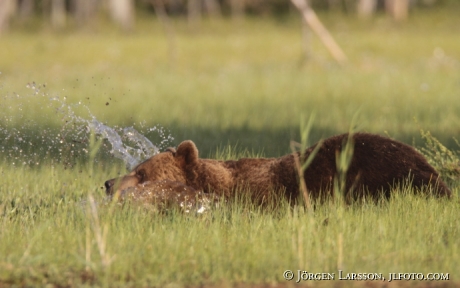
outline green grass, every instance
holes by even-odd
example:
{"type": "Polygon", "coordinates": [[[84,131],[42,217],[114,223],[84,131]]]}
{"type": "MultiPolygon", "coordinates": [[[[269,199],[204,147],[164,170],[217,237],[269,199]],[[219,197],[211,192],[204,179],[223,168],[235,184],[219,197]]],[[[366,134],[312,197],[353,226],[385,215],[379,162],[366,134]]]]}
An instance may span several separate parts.
{"type": "MultiPolygon", "coordinates": [[[[105,205],[98,189],[93,187],[106,176],[97,169],[91,178],[84,181],[76,177],[74,171],[55,169],[45,166],[39,171],[17,168],[16,182],[30,184],[25,186],[7,181],[2,183],[1,222],[1,282],[25,285],[50,284],[75,286],[82,284],[102,286],[162,286],[173,283],[181,285],[248,283],[287,283],[281,276],[286,269],[333,273],[338,276],[338,271],[361,273],[382,273],[386,279],[391,272],[449,273],[451,281],[457,281],[459,224],[458,215],[459,203],[457,197],[452,201],[397,194],[391,201],[378,205],[368,204],[345,207],[331,203],[319,206],[313,213],[307,213],[298,206],[293,210],[283,203],[276,212],[264,212],[248,204],[230,205],[199,217],[171,212],[164,216],[134,205],[116,206],[105,205]],[[88,206],[88,193],[94,196],[99,204],[94,212],[88,206]]],[[[10,172],[2,171],[8,180],[13,177],[10,172]]]]}
{"type": "MultiPolygon", "coordinates": [[[[88,147],[72,142],[73,148],[61,151],[56,138],[48,139],[45,131],[60,131],[64,121],[47,98],[58,96],[70,105],[82,102],[96,118],[113,126],[134,126],[143,131],[158,124],[166,128],[175,139],[170,146],[186,139],[195,140],[202,157],[233,158],[243,156],[279,156],[290,152],[289,140],[300,140],[299,121],[302,115],[316,114],[310,137],[311,141],[348,131],[355,115],[358,130],[390,135],[396,139],[421,147],[420,129],[429,131],[449,149],[459,150],[452,137],[458,137],[460,118],[460,47],[457,11],[447,11],[417,11],[406,24],[396,25],[382,16],[366,24],[340,15],[319,15],[350,59],[348,66],[338,67],[312,34],[309,59],[303,56],[299,20],[248,19],[236,25],[225,21],[204,22],[197,31],[189,31],[185,22],[175,21],[176,55],[171,59],[170,48],[158,22],[142,19],[135,34],[126,36],[101,26],[89,31],[64,34],[12,32],[1,36],[0,55],[0,123],[3,135],[14,135],[0,143],[2,162],[0,166],[0,285],[31,286],[150,286],[221,285],[265,283],[293,284],[282,279],[284,270],[334,273],[338,271],[383,273],[386,278],[389,272],[450,273],[449,285],[459,284],[459,216],[458,181],[448,182],[455,195],[454,200],[426,199],[403,192],[384,204],[340,206],[328,202],[309,214],[298,207],[291,211],[284,203],[276,212],[265,212],[244,203],[221,208],[201,218],[172,212],[164,216],[136,206],[112,206],[104,204],[103,181],[125,172],[120,163],[104,156],[93,162],[70,153],[88,147]],[[98,204],[95,210],[88,209],[89,194],[98,204]],[[18,137],[44,140],[30,145],[18,137]],[[36,93],[25,85],[33,82],[41,89],[36,93]],[[36,165],[21,165],[30,157],[36,165]],[[17,145],[23,152],[13,150],[17,145]]],[[[456,155],[446,165],[442,148],[440,154],[433,150],[424,151],[439,168],[455,170],[456,155]]],[[[72,106],[81,117],[90,118],[86,109],[72,106]]],[[[353,286],[356,282],[340,281],[338,285],[353,286]]],[[[330,285],[329,280],[307,284],[330,285]]]]}

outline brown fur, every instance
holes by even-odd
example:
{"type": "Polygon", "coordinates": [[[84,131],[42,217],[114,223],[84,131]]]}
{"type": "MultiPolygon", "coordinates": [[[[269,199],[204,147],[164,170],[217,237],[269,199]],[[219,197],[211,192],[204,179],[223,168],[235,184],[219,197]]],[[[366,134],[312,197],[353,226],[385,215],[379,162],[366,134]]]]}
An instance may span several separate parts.
{"type": "MultiPolygon", "coordinates": [[[[206,193],[214,192],[220,195],[230,196],[239,191],[250,191],[255,199],[262,199],[269,196],[271,192],[284,196],[291,200],[297,199],[299,192],[299,187],[294,159],[295,155],[291,154],[278,158],[244,158],[239,160],[221,161],[209,159],[202,159],[198,157],[198,151],[193,141],[184,141],[178,146],[177,150],[169,149],[165,152],[157,154],[139,165],[129,174],[121,178],[108,180],[105,184],[108,195],[148,181],[153,182],[162,180],[177,181],[194,189],[206,193]]],[[[358,199],[365,195],[371,196],[375,199],[379,197],[381,192],[388,198],[391,188],[396,184],[401,183],[410,177],[412,187],[420,189],[424,186],[433,186],[435,195],[451,197],[451,192],[448,188],[439,178],[438,174],[433,167],[429,165],[423,156],[410,146],[381,136],[363,133],[353,134],[354,150],[352,161],[346,175],[346,190],[348,199],[358,199]]],[[[333,180],[337,175],[336,156],[348,138],[348,133],[329,138],[322,142],[317,154],[304,174],[307,189],[313,199],[332,195],[333,180]]],[[[306,150],[305,155],[309,155],[317,144],[306,150]]]]}

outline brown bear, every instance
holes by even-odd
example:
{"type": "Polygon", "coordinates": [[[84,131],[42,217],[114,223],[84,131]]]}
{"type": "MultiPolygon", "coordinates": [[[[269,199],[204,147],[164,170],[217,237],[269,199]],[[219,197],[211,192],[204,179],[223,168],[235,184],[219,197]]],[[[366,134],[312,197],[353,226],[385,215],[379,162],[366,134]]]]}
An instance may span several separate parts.
{"type": "MultiPolygon", "coordinates": [[[[299,151],[279,158],[245,158],[237,160],[222,161],[198,158],[198,149],[192,141],[184,141],[175,149],[169,148],[164,152],[155,155],[139,165],[130,173],[123,177],[106,181],[105,185],[107,194],[112,194],[143,183],[163,180],[176,181],[204,193],[215,193],[219,195],[230,196],[241,191],[248,191],[254,199],[261,200],[274,194],[285,196],[289,201],[298,199],[299,193],[299,184],[295,161],[295,157],[300,157],[299,151]]],[[[406,144],[378,135],[363,133],[356,133],[351,136],[354,149],[351,161],[346,174],[345,185],[346,199],[359,199],[365,196],[377,199],[382,195],[388,198],[393,186],[406,182],[419,191],[424,186],[429,186],[433,189],[423,189],[436,195],[450,197],[452,193],[433,168],[420,153],[406,144]]],[[[334,136],[312,146],[305,151],[303,161],[313,152],[316,146],[320,145],[314,158],[303,174],[308,193],[313,200],[333,195],[334,179],[337,175],[337,164],[336,157],[349,138],[347,134],[334,136]]]]}

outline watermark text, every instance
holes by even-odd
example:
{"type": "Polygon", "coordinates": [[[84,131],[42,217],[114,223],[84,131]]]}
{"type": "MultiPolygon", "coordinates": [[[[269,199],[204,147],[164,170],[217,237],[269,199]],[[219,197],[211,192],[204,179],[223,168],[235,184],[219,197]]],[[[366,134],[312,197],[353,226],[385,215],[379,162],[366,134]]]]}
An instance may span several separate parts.
{"type": "Polygon", "coordinates": [[[408,281],[412,280],[419,281],[443,281],[450,280],[450,276],[449,273],[400,273],[392,272],[387,274],[370,272],[368,273],[361,272],[357,273],[353,272],[346,272],[342,270],[338,270],[337,272],[314,272],[303,270],[285,270],[283,273],[283,279],[290,281],[294,281],[297,283],[304,281],[313,281],[336,280],[366,281],[386,281],[390,282],[395,281],[408,281]]]}

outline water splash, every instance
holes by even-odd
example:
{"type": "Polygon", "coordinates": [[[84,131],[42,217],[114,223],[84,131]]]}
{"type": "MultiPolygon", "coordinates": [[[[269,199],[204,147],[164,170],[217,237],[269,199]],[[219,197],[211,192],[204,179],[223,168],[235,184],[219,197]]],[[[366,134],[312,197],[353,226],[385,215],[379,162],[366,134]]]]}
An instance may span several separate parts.
{"type": "Polygon", "coordinates": [[[87,157],[88,153],[89,136],[93,130],[97,137],[104,139],[101,154],[106,154],[123,161],[129,170],[145,159],[157,153],[162,149],[170,145],[173,139],[171,135],[167,133],[163,127],[146,127],[141,122],[142,130],[138,131],[133,127],[110,126],[101,122],[93,115],[88,107],[80,102],[76,103],[68,103],[67,98],[55,95],[51,96],[45,91],[46,85],[39,85],[33,82],[26,85],[29,92],[22,96],[17,93],[2,96],[0,103],[0,136],[2,140],[0,144],[0,151],[2,158],[7,160],[14,165],[39,165],[45,158],[72,167],[79,159],[87,157]],[[159,143],[154,144],[144,135],[148,133],[155,133],[159,143]]]}
{"type": "Polygon", "coordinates": [[[132,127],[127,127],[122,129],[120,134],[114,129],[100,122],[93,118],[91,122],[88,122],[88,128],[103,138],[108,140],[112,147],[110,153],[117,158],[122,160],[126,165],[127,169],[131,170],[143,160],[158,153],[159,153],[159,148],[154,145],[147,138],[132,127]],[[134,145],[130,145],[127,143],[134,143],[134,145]]]}
{"type": "Polygon", "coordinates": [[[109,201],[113,200],[112,196],[120,203],[129,202],[146,206],[160,212],[166,212],[178,208],[182,213],[187,214],[201,215],[206,213],[224,202],[220,197],[214,194],[196,190],[180,182],[165,180],[154,182],[148,181],[126,189],[122,191],[118,194],[109,196],[109,201]]]}

